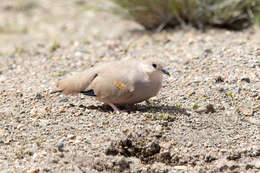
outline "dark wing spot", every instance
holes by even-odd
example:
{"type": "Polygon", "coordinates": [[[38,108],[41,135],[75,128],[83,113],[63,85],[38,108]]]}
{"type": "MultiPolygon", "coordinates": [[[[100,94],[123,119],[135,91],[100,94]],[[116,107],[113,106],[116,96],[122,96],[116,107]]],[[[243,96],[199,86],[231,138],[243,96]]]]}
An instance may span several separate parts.
{"type": "MultiPolygon", "coordinates": [[[[89,96],[96,96],[96,95],[93,89],[89,89],[91,90],[84,91],[80,91],[81,94],[89,96]]],[[[97,72],[93,77],[91,81],[92,81],[98,76],[97,72]]]]}
{"type": "Polygon", "coordinates": [[[87,91],[81,91],[80,93],[84,95],[91,96],[96,96],[96,95],[93,89],[91,89],[87,91]]]}

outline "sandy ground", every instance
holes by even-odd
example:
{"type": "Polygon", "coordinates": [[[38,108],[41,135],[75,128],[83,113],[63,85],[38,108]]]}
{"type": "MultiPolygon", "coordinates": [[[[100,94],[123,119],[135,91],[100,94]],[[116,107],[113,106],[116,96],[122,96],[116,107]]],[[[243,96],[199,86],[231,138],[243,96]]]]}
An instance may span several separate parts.
{"type": "Polygon", "coordinates": [[[83,1],[28,1],[14,1],[4,0],[0,7],[0,144],[0,172],[87,172],[129,172],[152,173],[163,172],[260,172],[260,31],[257,27],[238,32],[215,29],[208,29],[204,34],[189,27],[154,33],[146,32],[139,25],[107,13],[90,11],[88,4],[83,1]],[[117,115],[112,110],[91,98],[82,96],[66,96],[57,94],[49,95],[55,88],[55,82],[75,72],[84,70],[99,62],[111,61],[126,58],[147,58],[156,57],[163,59],[172,77],[165,76],[162,89],[158,95],[150,100],[150,104],[141,103],[128,112],[117,115]]]}

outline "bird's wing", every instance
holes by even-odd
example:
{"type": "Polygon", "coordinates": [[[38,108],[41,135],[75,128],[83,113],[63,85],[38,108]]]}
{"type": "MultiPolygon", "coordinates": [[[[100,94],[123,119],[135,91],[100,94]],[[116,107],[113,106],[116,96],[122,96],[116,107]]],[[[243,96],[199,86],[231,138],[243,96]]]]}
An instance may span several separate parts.
{"type": "Polygon", "coordinates": [[[89,90],[93,89],[96,96],[100,98],[105,101],[112,103],[122,103],[127,102],[128,99],[134,94],[135,88],[134,86],[137,79],[138,70],[137,70],[135,65],[136,65],[134,61],[123,62],[118,61],[120,62],[111,63],[99,72],[97,76],[92,82],[87,89],[89,90]]]}

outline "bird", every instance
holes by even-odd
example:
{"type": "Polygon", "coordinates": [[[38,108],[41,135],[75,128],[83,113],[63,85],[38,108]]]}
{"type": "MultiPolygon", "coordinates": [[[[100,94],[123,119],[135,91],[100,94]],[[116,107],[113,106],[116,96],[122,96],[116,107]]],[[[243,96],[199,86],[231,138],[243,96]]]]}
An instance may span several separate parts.
{"type": "Polygon", "coordinates": [[[109,62],[101,63],[86,70],[75,74],[69,77],[62,80],[58,81],[56,85],[58,89],[50,93],[56,93],[58,92],[67,95],[83,94],[84,95],[94,97],[98,100],[108,105],[118,114],[124,112],[117,107],[119,105],[129,105],[139,103],[143,101],[148,101],[148,99],[157,95],[162,86],[162,74],[170,75],[168,71],[163,67],[163,61],[157,58],[149,58],[147,59],[126,59],[109,62]]]}

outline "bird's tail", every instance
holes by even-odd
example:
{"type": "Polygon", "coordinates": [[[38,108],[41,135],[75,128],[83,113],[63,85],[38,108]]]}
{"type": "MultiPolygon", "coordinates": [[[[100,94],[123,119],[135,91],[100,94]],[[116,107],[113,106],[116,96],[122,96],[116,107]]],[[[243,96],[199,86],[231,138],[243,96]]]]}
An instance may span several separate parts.
{"type": "MultiPolygon", "coordinates": [[[[72,95],[80,93],[81,91],[85,91],[85,90],[90,84],[97,76],[97,74],[96,74],[91,71],[89,72],[84,72],[78,73],[72,76],[62,80],[58,82],[57,81],[57,86],[58,90],[56,91],[54,91],[54,93],[61,92],[64,94],[70,94],[72,95]]],[[[93,95],[91,92],[88,94],[93,95]]]]}

